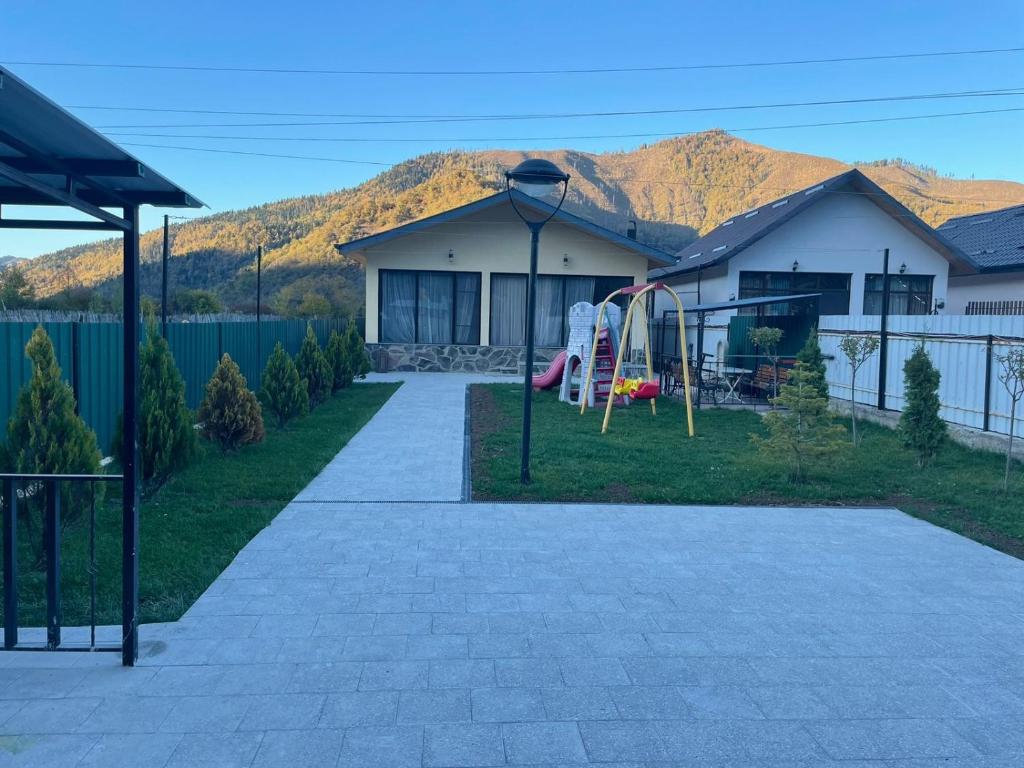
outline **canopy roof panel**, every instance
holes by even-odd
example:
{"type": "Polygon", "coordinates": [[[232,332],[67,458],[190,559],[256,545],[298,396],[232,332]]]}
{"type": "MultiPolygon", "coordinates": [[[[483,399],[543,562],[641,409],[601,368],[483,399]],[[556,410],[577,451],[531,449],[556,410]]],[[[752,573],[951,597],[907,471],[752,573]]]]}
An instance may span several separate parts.
{"type": "Polygon", "coordinates": [[[48,187],[96,206],[117,207],[148,204],[164,207],[202,207],[202,202],[128,153],[36,90],[0,65],[0,165],[5,166],[5,173],[0,173],[0,204],[50,205],[61,204],[47,194],[48,187]]]}

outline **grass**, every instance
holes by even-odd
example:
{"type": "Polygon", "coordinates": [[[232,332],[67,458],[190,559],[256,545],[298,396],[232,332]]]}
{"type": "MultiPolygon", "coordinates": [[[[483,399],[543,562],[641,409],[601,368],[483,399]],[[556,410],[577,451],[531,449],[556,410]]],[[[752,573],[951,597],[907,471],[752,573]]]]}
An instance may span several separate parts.
{"type": "Polygon", "coordinates": [[[558,401],[555,392],[535,393],[533,406],[531,484],[523,487],[519,482],[521,388],[513,385],[476,385],[471,394],[472,464],[473,498],[479,500],[563,501],[705,504],[892,506],[1013,555],[1024,559],[1024,474],[1018,464],[1008,493],[1001,490],[1004,457],[997,453],[967,448],[948,441],[931,464],[922,470],[891,429],[875,425],[858,423],[863,440],[857,450],[850,445],[825,466],[812,467],[806,483],[790,483],[786,464],[760,454],[750,442],[750,434],[763,433],[760,415],[747,410],[707,409],[695,412],[696,438],[686,436],[684,405],[661,397],[657,402],[658,414],[653,419],[646,403],[614,411],[608,434],[600,434],[603,410],[589,409],[581,418],[578,409],[558,401]]]}
{"type": "MultiPolygon", "coordinates": [[[[234,558],[238,551],[257,533],[335,456],[396,390],[397,384],[373,383],[344,389],[309,415],[280,431],[268,425],[265,441],[226,456],[215,446],[203,440],[201,457],[142,502],[140,524],[140,613],[142,622],[175,621],[234,558]]],[[[121,557],[120,499],[116,497],[97,507],[97,559],[98,623],[120,623],[121,557]]],[[[62,597],[65,626],[89,623],[88,526],[83,520],[65,531],[62,549],[62,597]]],[[[19,598],[20,626],[42,626],[45,622],[45,575],[29,569],[31,558],[27,546],[19,553],[22,574],[19,598]]]]}

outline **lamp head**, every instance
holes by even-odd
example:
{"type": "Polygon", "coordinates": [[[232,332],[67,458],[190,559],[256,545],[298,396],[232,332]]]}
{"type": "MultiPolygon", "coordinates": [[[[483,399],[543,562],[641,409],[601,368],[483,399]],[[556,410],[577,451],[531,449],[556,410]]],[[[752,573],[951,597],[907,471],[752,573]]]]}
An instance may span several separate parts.
{"type": "Polygon", "coordinates": [[[525,194],[535,197],[540,197],[551,193],[558,184],[563,183],[567,184],[570,177],[551,162],[543,159],[536,158],[525,160],[505,174],[507,183],[525,194]]]}

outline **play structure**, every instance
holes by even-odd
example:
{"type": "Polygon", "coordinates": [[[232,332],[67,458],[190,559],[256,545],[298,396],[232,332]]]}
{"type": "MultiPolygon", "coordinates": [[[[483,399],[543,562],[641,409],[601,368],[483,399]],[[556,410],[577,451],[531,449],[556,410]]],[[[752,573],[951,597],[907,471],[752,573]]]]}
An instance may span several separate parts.
{"type": "Polygon", "coordinates": [[[628,403],[628,396],[614,392],[613,371],[619,344],[620,308],[613,304],[603,314],[600,330],[595,336],[599,308],[587,302],[579,302],[569,309],[569,333],[566,349],[557,355],[544,373],[533,377],[534,390],[549,389],[560,384],[559,400],[577,405],[583,402],[592,406],[611,398],[622,404],[628,403]],[[581,374],[588,369],[591,360],[595,361],[594,374],[584,387],[581,374]]]}
{"type": "MultiPolygon", "coordinates": [[[[602,428],[602,434],[607,431],[616,397],[650,401],[652,415],[656,415],[656,400],[660,387],[654,376],[647,319],[648,315],[648,298],[656,291],[663,291],[671,297],[678,311],[680,350],[680,360],[686,361],[684,307],[675,291],[662,282],[624,287],[609,294],[598,309],[592,328],[604,328],[611,309],[618,313],[618,307],[610,302],[618,296],[631,296],[614,359],[610,380],[611,388],[605,400],[606,408],[602,428]],[[625,357],[636,316],[636,329],[643,334],[643,348],[646,378],[642,377],[627,378],[623,376],[625,357]]],[[[594,386],[595,376],[603,376],[599,369],[598,357],[602,333],[595,333],[592,340],[592,350],[586,367],[587,373],[579,391],[587,392],[594,386]]],[[[688,365],[682,366],[688,432],[690,437],[694,437],[694,430],[688,365]]],[[[593,405],[595,401],[580,396],[580,414],[584,413],[588,404],[593,405]]]]}

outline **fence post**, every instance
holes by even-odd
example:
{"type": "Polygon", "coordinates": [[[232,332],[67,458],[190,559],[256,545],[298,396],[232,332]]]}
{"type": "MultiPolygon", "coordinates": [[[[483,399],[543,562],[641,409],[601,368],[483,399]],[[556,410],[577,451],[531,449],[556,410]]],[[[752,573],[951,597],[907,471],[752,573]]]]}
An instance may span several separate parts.
{"type": "Polygon", "coordinates": [[[992,334],[989,334],[986,339],[985,381],[984,388],[983,423],[983,431],[990,431],[991,382],[992,376],[992,362],[994,338],[992,334]]]}
{"type": "Polygon", "coordinates": [[[47,647],[51,650],[57,649],[61,642],[60,568],[61,535],[60,524],[60,482],[56,480],[47,480],[44,539],[46,546],[47,647]]]}
{"type": "Polygon", "coordinates": [[[17,505],[16,484],[14,478],[4,478],[2,489],[3,513],[3,553],[4,557],[3,576],[4,598],[4,649],[11,650],[18,644],[17,597],[18,590],[17,545],[17,505]]]}

